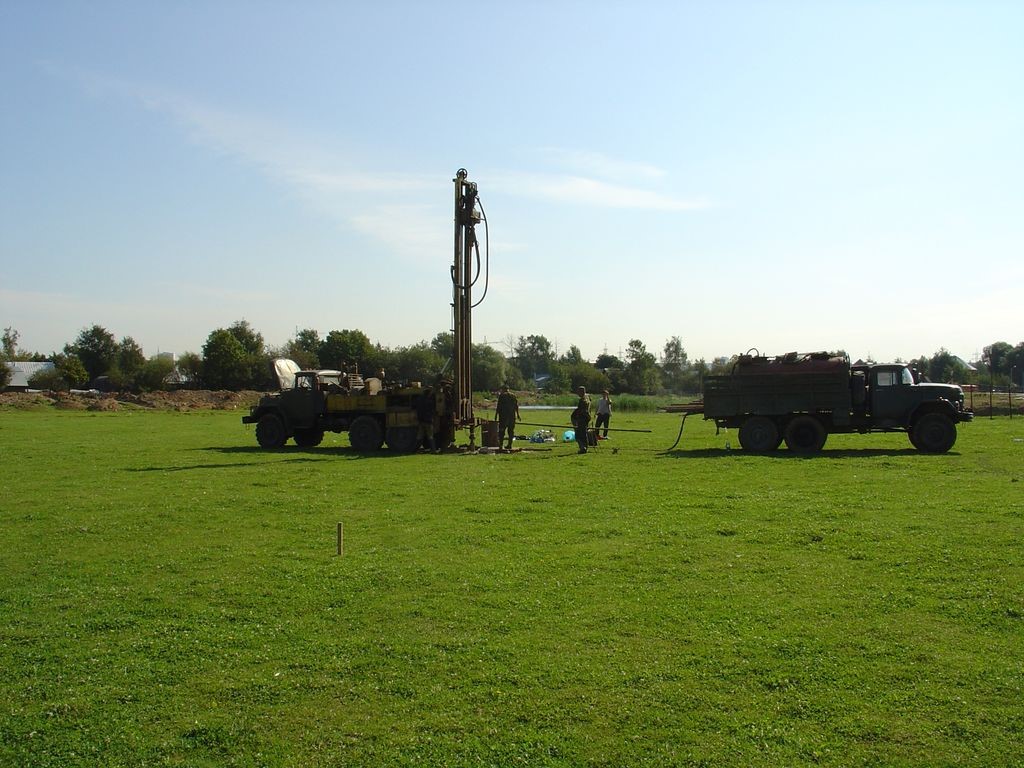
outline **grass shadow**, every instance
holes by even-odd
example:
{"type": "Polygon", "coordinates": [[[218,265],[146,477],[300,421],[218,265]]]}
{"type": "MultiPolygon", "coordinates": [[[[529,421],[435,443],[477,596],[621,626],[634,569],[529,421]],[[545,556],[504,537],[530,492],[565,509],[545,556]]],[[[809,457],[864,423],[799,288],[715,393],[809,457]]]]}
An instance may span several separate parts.
{"type": "MultiPolygon", "coordinates": [[[[861,449],[840,449],[830,450],[826,449],[814,454],[799,454],[786,450],[779,450],[767,453],[751,453],[741,450],[735,451],[721,448],[688,450],[683,449],[661,452],[658,458],[686,459],[709,458],[722,458],[736,456],[744,456],[757,457],[774,460],[810,460],[828,458],[859,459],[879,457],[890,457],[916,455],[927,456],[936,454],[924,454],[911,447],[888,449],[871,448],[861,449]]],[[[948,455],[960,455],[952,451],[948,455]]]]}
{"type": "MultiPolygon", "coordinates": [[[[237,468],[256,466],[266,466],[266,462],[251,462],[239,463],[204,464],[192,465],[139,467],[131,468],[125,468],[124,471],[133,473],[152,472],[174,472],[194,470],[207,470],[237,468]]],[[[296,457],[273,463],[313,463],[326,460],[316,458],[296,457]]]]}
{"type": "Polygon", "coordinates": [[[190,449],[196,451],[213,452],[231,455],[241,454],[258,455],[305,455],[311,457],[303,460],[312,461],[322,461],[332,458],[341,458],[351,460],[376,459],[378,460],[399,458],[407,456],[417,455],[417,452],[402,453],[393,451],[383,448],[377,451],[368,453],[362,453],[350,447],[327,446],[303,447],[289,445],[275,449],[269,449],[256,446],[214,446],[190,449]]]}

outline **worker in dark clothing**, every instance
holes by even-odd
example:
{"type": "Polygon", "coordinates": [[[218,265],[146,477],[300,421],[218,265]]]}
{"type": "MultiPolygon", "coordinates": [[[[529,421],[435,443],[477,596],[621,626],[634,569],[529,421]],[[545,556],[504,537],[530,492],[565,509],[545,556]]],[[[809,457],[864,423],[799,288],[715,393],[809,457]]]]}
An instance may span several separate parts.
{"type": "Polygon", "coordinates": [[[501,389],[495,409],[495,420],[498,421],[499,433],[498,442],[500,446],[507,431],[508,436],[507,449],[511,451],[516,420],[521,421],[517,397],[511,392],[506,384],[501,389]]]}
{"type": "Polygon", "coordinates": [[[573,412],[573,424],[575,431],[575,437],[578,444],[578,454],[586,454],[588,450],[588,432],[590,420],[591,401],[583,386],[578,386],[577,391],[579,398],[576,408],[573,412]]]}
{"type": "Polygon", "coordinates": [[[427,388],[420,396],[416,406],[418,425],[418,444],[428,448],[432,452],[436,451],[434,432],[434,419],[436,408],[435,396],[432,389],[427,388]]]}

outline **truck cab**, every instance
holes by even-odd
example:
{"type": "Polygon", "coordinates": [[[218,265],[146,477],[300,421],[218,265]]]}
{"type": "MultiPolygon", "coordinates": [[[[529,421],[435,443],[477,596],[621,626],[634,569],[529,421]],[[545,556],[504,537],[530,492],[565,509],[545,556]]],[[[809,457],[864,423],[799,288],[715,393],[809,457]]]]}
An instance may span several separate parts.
{"type": "Polygon", "coordinates": [[[883,364],[866,366],[852,366],[851,373],[863,372],[867,390],[864,402],[865,411],[870,415],[872,426],[877,429],[912,429],[920,418],[929,413],[941,413],[954,423],[970,420],[972,414],[964,410],[964,393],[958,385],[920,382],[906,365],[896,364],[883,364]]]}

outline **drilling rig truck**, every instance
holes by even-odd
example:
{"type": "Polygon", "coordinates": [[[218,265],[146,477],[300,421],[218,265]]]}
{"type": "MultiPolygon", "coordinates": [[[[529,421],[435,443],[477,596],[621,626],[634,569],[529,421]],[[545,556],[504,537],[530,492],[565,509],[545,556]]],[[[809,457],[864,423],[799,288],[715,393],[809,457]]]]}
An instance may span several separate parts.
{"type": "Polygon", "coordinates": [[[419,442],[418,406],[424,397],[434,398],[434,429],[437,446],[450,447],[458,429],[469,429],[469,447],[475,447],[475,428],[485,422],[474,417],[472,406],[471,360],[472,341],[472,311],[486,296],[486,277],[482,297],[474,303],[472,291],[481,274],[481,258],[475,227],[482,220],[487,227],[476,183],[468,181],[466,169],[458,169],[455,180],[455,254],[451,268],[454,351],[450,374],[439,373],[434,382],[389,383],[377,377],[364,379],[361,375],[334,370],[298,371],[281,365],[277,371],[281,391],[263,396],[241,422],[256,425],[256,440],[262,448],[281,448],[291,438],[298,446],[318,446],[327,431],[348,432],[351,446],[359,452],[374,452],[386,444],[391,451],[406,452],[416,450],[419,442]]]}
{"type": "Polygon", "coordinates": [[[728,374],[705,377],[702,408],[704,420],[714,420],[718,427],[736,428],[742,449],[753,452],[769,452],[778,448],[784,440],[789,450],[806,455],[820,451],[830,433],[906,432],[913,446],[924,453],[946,453],[955,445],[958,423],[972,420],[973,414],[964,408],[964,393],[958,385],[925,382],[904,364],[851,364],[848,357],[824,352],[805,354],[792,353],[775,357],[761,356],[756,349],[738,357],[728,374]]]}

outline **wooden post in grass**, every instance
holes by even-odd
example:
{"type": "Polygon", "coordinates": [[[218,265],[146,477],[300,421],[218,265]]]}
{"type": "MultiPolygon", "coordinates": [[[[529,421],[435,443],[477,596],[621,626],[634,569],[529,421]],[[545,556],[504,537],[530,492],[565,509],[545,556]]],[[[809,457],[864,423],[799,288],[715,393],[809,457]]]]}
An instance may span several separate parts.
{"type": "Polygon", "coordinates": [[[337,556],[343,556],[344,540],[343,522],[338,521],[337,526],[337,556]]]}
{"type": "Polygon", "coordinates": [[[1011,365],[1010,369],[1010,373],[1008,391],[1008,397],[1009,415],[1012,420],[1013,414],[1013,401],[1012,397],[1013,383],[1013,378],[1015,367],[1011,365]]]}

